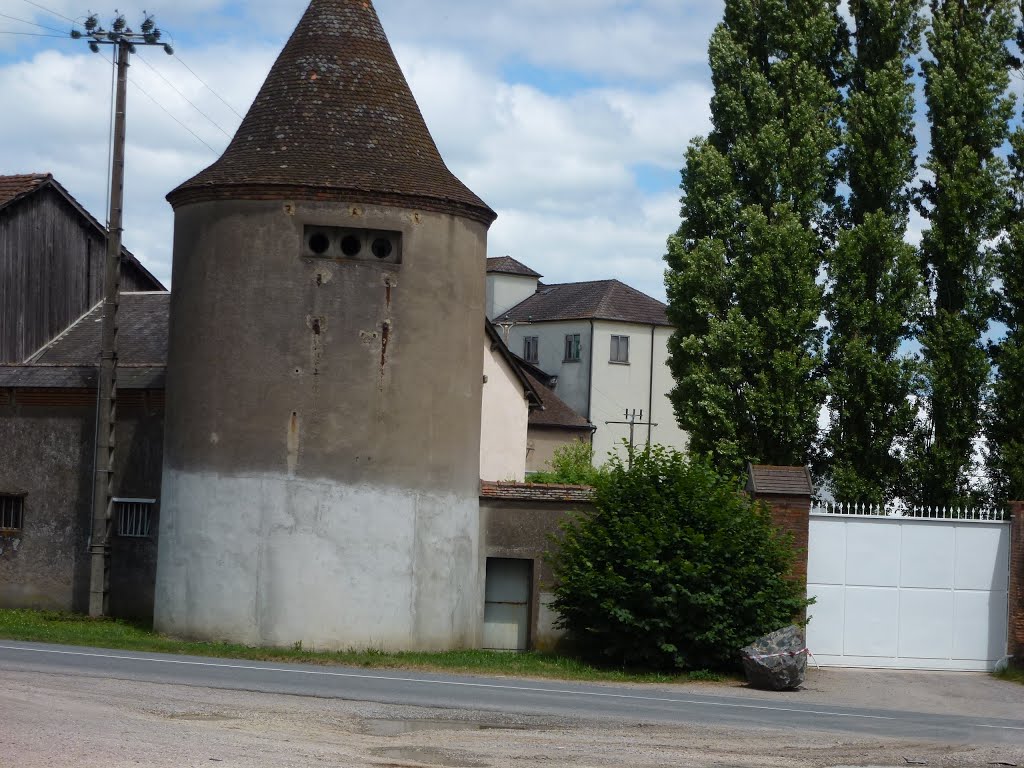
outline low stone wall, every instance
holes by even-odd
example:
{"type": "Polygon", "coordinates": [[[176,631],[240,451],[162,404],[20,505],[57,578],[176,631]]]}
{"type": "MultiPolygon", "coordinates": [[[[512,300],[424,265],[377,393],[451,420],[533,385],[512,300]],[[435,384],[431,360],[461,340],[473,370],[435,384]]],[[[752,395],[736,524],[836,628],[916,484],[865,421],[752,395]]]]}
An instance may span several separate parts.
{"type": "Polygon", "coordinates": [[[530,649],[546,650],[555,647],[563,636],[563,632],[554,626],[557,616],[549,607],[553,574],[545,556],[551,547],[551,537],[558,534],[561,523],[577,512],[592,511],[592,490],[584,486],[485,482],[481,485],[480,508],[484,557],[526,559],[532,561],[532,593],[530,603],[530,649]]]}
{"type": "MultiPolygon", "coordinates": [[[[0,537],[0,607],[45,609],[84,612],[88,608],[89,564],[87,545],[90,532],[95,428],[95,392],[91,390],[0,390],[0,493],[23,494],[24,526],[17,536],[0,537]]],[[[124,391],[120,395],[116,433],[116,497],[160,499],[163,411],[162,392],[124,391]]],[[[153,511],[149,538],[112,537],[110,608],[114,616],[148,619],[152,616],[159,504],[153,511]]]]}

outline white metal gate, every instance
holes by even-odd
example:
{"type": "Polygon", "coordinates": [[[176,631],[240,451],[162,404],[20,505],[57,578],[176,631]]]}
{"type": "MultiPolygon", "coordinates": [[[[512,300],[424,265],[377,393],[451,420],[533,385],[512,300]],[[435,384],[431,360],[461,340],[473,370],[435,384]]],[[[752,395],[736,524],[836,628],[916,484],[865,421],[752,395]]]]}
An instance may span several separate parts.
{"type": "MultiPolygon", "coordinates": [[[[807,645],[820,665],[921,669],[988,670],[1006,653],[1009,550],[1009,524],[1000,520],[932,518],[858,513],[838,514],[835,508],[811,512],[808,555],[808,594],[817,600],[808,610],[807,645]]],[[[988,511],[971,517],[994,517],[988,511]]]]}

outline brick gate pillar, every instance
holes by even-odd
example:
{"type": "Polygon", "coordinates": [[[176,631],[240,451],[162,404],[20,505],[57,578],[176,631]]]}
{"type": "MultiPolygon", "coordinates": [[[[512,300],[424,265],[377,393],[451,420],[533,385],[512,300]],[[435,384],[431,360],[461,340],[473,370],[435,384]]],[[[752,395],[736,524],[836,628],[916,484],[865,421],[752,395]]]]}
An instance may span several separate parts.
{"type": "Polygon", "coordinates": [[[755,465],[748,464],[748,476],[746,491],[756,500],[764,500],[770,508],[773,520],[778,528],[791,534],[796,552],[793,576],[806,584],[807,576],[807,554],[809,535],[809,518],[813,487],[809,471],[806,467],[755,465]]]}
{"type": "Polygon", "coordinates": [[[1008,638],[1008,653],[1014,657],[1017,664],[1024,667],[1024,501],[1010,502],[1012,517],[1010,531],[1010,567],[1008,593],[1009,609],[1008,638]]]}

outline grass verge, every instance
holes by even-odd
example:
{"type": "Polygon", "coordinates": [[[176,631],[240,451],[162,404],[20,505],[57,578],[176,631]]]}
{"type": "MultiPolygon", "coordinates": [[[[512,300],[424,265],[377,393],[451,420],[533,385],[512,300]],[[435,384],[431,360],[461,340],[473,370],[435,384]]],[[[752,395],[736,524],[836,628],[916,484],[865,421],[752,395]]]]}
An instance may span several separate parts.
{"type": "Polygon", "coordinates": [[[1020,666],[1010,665],[1009,667],[999,672],[994,673],[994,676],[999,679],[1018,683],[1024,685],[1024,666],[1020,666]]]}
{"type": "Polygon", "coordinates": [[[538,652],[512,653],[478,650],[439,652],[406,652],[358,651],[322,652],[303,648],[298,644],[293,648],[252,647],[239,644],[185,641],[159,634],[141,624],[112,619],[94,619],[75,614],[19,609],[0,609],[0,638],[13,640],[223,658],[391,669],[411,669],[505,676],[535,677],[577,681],[659,683],[727,680],[726,676],[702,670],[677,675],[601,668],[569,656],[538,652]]]}

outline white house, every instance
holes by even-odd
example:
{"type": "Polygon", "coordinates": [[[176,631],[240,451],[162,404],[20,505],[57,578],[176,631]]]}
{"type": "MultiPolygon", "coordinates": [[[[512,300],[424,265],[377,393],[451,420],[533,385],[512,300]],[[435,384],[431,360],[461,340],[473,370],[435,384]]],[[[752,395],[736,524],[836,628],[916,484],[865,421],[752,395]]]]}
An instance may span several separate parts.
{"type": "Polygon", "coordinates": [[[512,354],[493,325],[488,321],[486,325],[481,416],[480,475],[482,481],[524,481],[526,472],[545,469],[557,448],[579,439],[589,440],[592,430],[591,425],[558,398],[549,386],[550,379],[542,372],[512,354]]]}
{"type": "Polygon", "coordinates": [[[487,259],[486,309],[489,317],[502,332],[510,350],[557,380],[554,389],[560,399],[596,427],[593,437],[595,456],[599,462],[631,436],[628,421],[633,421],[633,440],[636,445],[652,442],[684,450],[688,436],[677,426],[668,395],[674,383],[668,367],[668,342],[673,330],[663,303],[615,279],[549,285],[539,282],[540,274],[508,256],[487,259]]]}

